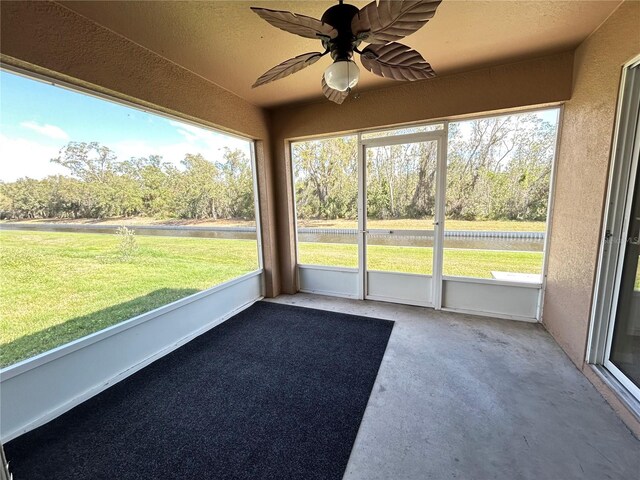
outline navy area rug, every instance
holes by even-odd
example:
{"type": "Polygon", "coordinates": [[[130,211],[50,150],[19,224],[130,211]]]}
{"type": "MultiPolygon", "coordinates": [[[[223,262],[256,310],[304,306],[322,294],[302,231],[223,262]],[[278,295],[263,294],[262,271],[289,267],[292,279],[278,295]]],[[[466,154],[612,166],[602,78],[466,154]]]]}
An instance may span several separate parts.
{"type": "Polygon", "coordinates": [[[47,424],[4,445],[15,480],[134,479],[138,480],[165,479],[341,479],[344,471],[393,326],[389,321],[265,302],[258,303],[47,424]]]}

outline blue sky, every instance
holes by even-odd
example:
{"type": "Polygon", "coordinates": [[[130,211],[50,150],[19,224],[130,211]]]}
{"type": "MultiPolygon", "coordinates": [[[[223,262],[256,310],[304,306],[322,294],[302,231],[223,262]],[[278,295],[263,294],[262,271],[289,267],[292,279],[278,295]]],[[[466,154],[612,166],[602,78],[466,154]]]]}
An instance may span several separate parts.
{"type": "Polygon", "coordinates": [[[249,143],[240,139],[79,93],[4,71],[0,71],[0,180],[11,181],[21,177],[42,178],[50,174],[65,173],[65,169],[49,162],[68,141],[96,141],[114,150],[119,159],[156,154],[177,165],[187,153],[201,153],[209,160],[220,161],[224,147],[243,149],[249,155],[249,143]]]}
{"type": "MultiPolygon", "coordinates": [[[[159,116],[0,70],[0,181],[13,181],[21,177],[43,178],[48,175],[68,173],[64,168],[50,162],[69,141],[99,142],[115,151],[119,159],[159,155],[178,166],[186,153],[202,153],[208,160],[221,161],[224,147],[243,149],[249,156],[249,143],[240,139],[159,116]]],[[[557,123],[557,109],[537,113],[545,120],[557,123]]]]}

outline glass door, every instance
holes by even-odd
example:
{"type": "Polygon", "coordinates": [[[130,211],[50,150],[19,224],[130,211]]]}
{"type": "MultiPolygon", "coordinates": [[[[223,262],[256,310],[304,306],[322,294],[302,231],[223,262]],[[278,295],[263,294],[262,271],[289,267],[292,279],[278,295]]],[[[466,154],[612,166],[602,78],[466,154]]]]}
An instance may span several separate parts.
{"type": "Polygon", "coordinates": [[[613,313],[614,320],[610,334],[608,349],[608,358],[605,364],[629,390],[635,393],[636,397],[640,398],[640,246],[640,168],[636,174],[635,188],[629,214],[626,240],[624,248],[622,271],[618,287],[617,304],[613,313]]]}
{"type": "Polygon", "coordinates": [[[439,224],[442,190],[440,186],[443,154],[443,131],[388,138],[379,138],[363,142],[364,193],[363,246],[364,298],[424,306],[436,306],[434,299],[439,298],[441,256],[433,253],[440,250],[439,224]]]}
{"type": "Polygon", "coordinates": [[[610,373],[630,394],[640,401],[640,172],[640,55],[623,66],[616,120],[605,215],[602,232],[596,288],[594,292],[593,313],[587,349],[587,362],[610,373]]]}

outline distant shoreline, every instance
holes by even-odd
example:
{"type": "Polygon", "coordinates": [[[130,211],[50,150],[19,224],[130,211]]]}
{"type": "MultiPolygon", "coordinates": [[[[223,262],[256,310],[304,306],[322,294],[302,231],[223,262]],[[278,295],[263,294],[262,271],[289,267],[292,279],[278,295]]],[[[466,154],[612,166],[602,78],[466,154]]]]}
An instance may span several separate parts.
{"type": "Polygon", "coordinates": [[[83,225],[130,226],[204,226],[247,227],[254,227],[256,222],[247,220],[225,219],[218,220],[206,219],[160,219],[144,217],[117,217],[115,218],[96,219],[84,218],[75,219],[69,218],[45,218],[37,219],[7,220],[0,220],[0,225],[7,224],[72,224],[83,225]]]}
{"type": "MultiPolygon", "coordinates": [[[[250,220],[236,219],[190,219],[135,217],[115,217],[113,218],[96,219],[82,218],[77,219],[65,218],[6,220],[0,220],[0,225],[17,224],[64,224],[118,226],[162,226],[207,227],[255,227],[256,223],[250,220]]],[[[544,232],[546,228],[546,222],[507,220],[454,220],[448,219],[446,223],[446,230],[508,231],[531,232],[544,232]]],[[[369,228],[409,229],[433,229],[432,218],[422,219],[397,219],[379,220],[369,219],[368,224],[369,228]]],[[[298,219],[297,228],[320,228],[353,229],[358,227],[356,220],[338,219],[298,219]]]]}

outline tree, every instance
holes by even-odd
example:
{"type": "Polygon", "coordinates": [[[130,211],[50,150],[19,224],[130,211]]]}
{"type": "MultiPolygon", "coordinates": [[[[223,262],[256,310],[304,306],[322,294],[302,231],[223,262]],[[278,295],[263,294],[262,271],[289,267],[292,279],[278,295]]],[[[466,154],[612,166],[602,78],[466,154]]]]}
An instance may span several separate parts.
{"type": "MultiPolygon", "coordinates": [[[[546,218],[551,166],[554,148],[555,126],[533,114],[513,115],[449,123],[447,170],[446,215],[450,218],[476,220],[489,219],[528,220],[542,220],[546,218]]],[[[419,142],[410,144],[386,146],[367,149],[367,216],[375,219],[398,218],[429,218],[435,216],[435,203],[437,151],[435,142],[419,142]]],[[[299,219],[355,218],[357,213],[357,147],[356,136],[294,143],[292,149],[297,211],[299,219]]]]}
{"type": "Polygon", "coordinates": [[[80,180],[85,188],[82,197],[82,204],[81,209],[84,215],[93,218],[134,215],[138,213],[142,206],[141,193],[138,187],[138,183],[128,175],[122,172],[114,152],[96,142],[70,142],[62,148],[58,157],[51,159],[52,162],[63,166],[69,170],[71,177],[80,180]]]}
{"type": "Polygon", "coordinates": [[[66,146],[61,149],[58,157],[51,159],[51,162],[61,165],[69,169],[71,175],[87,183],[93,182],[104,183],[115,170],[116,155],[107,147],[103,146],[96,142],[69,142],[66,146]]]}
{"type": "Polygon", "coordinates": [[[174,193],[173,198],[174,203],[173,210],[179,217],[197,219],[206,218],[219,219],[220,200],[219,170],[216,165],[208,161],[200,154],[187,154],[182,162],[184,170],[177,175],[173,184],[174,193]]]}
{"type": "MultiPolygon", "coordinates": [[[[225,149],[222,160],[214,163],[200,154],[186,154],[179,166],[164,162],[160,156],[142,157],[119,161],[112,149],[95,142],[69,142],[52,161],[68,169],[68,174],[37,180],[26,178],[8,183],[0,183],[0,215],[4,218],[98,218],[139,215],[193,219],[254,218],[254,193],[250,160],[242,151],[225,149]]],[[[551,167],[554,151],[555,126],[530,113],[449,123],[447,170],[446,215],[450,218],[474,220],[542,220],[546,219],[551,167]]],[[[436,143],[428,141],[367,149],[367,216],[374,219],[401,218],[432,218],[435,213],[437,157],[436,143]]],[[[358,212],[358,171],[357,136],[342,137],[293,143],[292,151],[297,213],[300,219],[356,219],[358,212]]]]}
{"type": "Polygon", "coordinates": [[[551,166],[553,160],[555,127],[532,114],[527,114],[476,120],[449,124],[449,149],[447,173],[446,213],[450,218],[476,219],[541,220],[546,218],[551,166]]]}
{"type": "Polygon", "coordinates": [[[12,183],[3,185],[3,195],[11,200],[7,204],[8,211],[12,218],[40,218],[47,217],[49,211],[50,197],[50,193],[45,182],[40,181],[28,178],[22,178],[12,183]]]}
{"type": "Polygon", "coordinates": [[[435,142],[420,143],[420,148],[418,169],[416,181],[416,186],[408,210],[408,214],[413,217],[433,217],[435,214],[435,199],[436,183],[437,161],[437,146],[435,142]]]}
{"type": "Polygon", "coordinates": [[[218,171],[220,172],[220,182],[223,195],[221,202],[225,217],[248,219],[253,219],[255,214],[254,208],[253,178],[249,158],[240,150],[231,150],[225,147],[224,161],[217,164],[218,171]]]}
{"type": "Polygon", "coordinates": [[[172,201],[171,178],[178,176],[178,172],[174,166],[163,161],[161,156],[153,155],[147,157],[132,158],[123,162],[119,168],[123,175],[128,177],[135,181],[139,190],[140,202],[139,210],[141,214],[152,217],[161,217],[172,216],[170,205],[172,201]]]}
{"type": "Polygon", "coordinates": [[[350,136],[318,141],[312,141],[295,143],[292,148],[298,213],[301,218],[346,218],[353,219],[357,217],[357,137],[350,136]]]}

